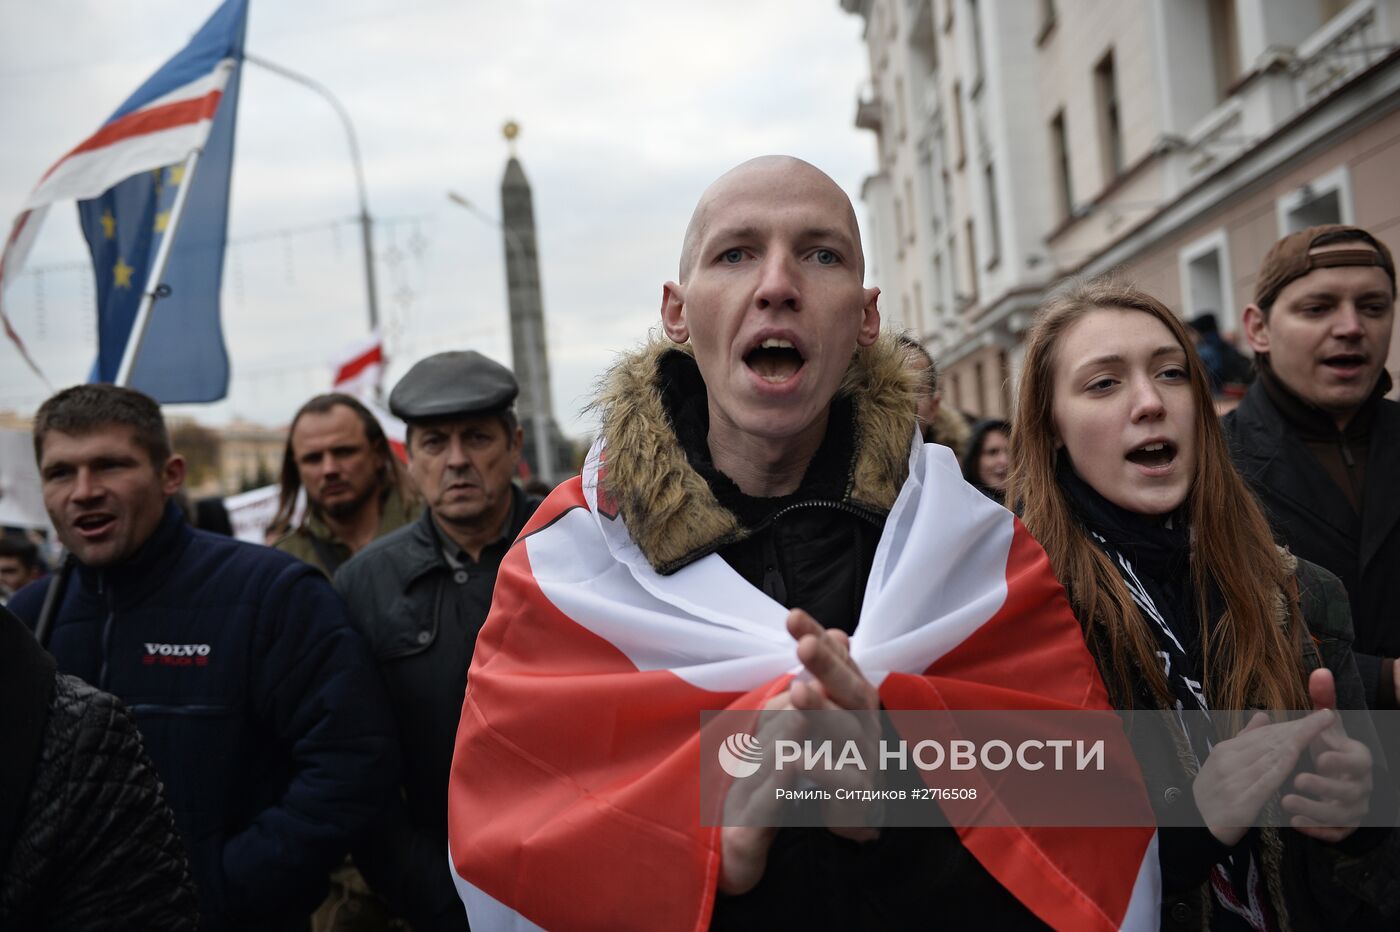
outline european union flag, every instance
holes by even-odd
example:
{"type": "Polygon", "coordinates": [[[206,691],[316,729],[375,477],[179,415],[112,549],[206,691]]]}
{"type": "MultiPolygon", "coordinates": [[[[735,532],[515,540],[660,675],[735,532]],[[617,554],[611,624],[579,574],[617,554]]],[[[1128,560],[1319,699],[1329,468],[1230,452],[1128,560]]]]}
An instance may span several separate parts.
{"type": "MultiPolygon", "coordinates": [[[[220,298],[241,61],[237,62],[228,79],[192,178],[185,178],[183,162],[133,175],[93,199],[78,201],[80,220],[93,259],[97,293],[99,346],[90,381],[114,382],[162,238],[170,233],[171,212],[180,186],[190,185],[161,282],[170,292],[154,302],[148,328],[128,384],[163,403],[216,401],[227,395],[229,364],[221,329],[220,298]]],[[[237,43],[241,51],[242,19],[239,15],[237,43]]]]}

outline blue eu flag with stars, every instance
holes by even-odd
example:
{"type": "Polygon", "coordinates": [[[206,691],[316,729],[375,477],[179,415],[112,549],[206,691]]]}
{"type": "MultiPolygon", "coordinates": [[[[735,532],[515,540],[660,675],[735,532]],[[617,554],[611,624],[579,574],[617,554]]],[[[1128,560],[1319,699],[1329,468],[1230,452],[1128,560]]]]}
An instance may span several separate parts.
{"type": "Polygon", "coordinates": [[[112,382],[116,377],[159,244],[167,232],[178,188],[191,186],[161,282],[170,292],[155,301],[149,325],[128,384],[163,403],[218,401],[228,393],[229,365],[221,328],[220,300],[240,65],[232,72],[192,179],[184,177],[184,163],[139,173],[110,188],[99,197],[78,202],[81,223],[93,259],[98,307],[98,352],[89,381],[112,382]]]}

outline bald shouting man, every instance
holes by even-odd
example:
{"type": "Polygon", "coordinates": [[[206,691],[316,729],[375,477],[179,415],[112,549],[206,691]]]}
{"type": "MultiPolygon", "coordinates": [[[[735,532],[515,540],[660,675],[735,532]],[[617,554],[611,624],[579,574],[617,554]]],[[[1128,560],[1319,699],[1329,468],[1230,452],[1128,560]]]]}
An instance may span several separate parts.
{"type": "MultiPolygon", "coordinates": [[[[966,846],[952,828],[846,827],[834,818],[815,828],[702,824],[702,767],[700,715],[703,710],[875,710],[939,707],[927,670],[941,660],[926,638],[959,611],[947,571],[1007,586],[1008,546],[1045,557],[1023,533],[1012,542],[1014,519],[963,483],[947,449],[916,443],[914,381],[898,343],[880,334],[879,288],[865,286],[860,232],[849,199],[826,174],[799,159],[770,155],[731,169],[703,194],[685,233],[677,280],[663,285],[660,315],[665,337],[621,358],[596,401],[604,425],[581,476],[559,487],[541,507],[505,559],[470,671],[449,792],[449,836],[455,879],[474,928],[897,928],[938,924],[1008,929],[1081,924],[1080,907],[1121,926],[1149,835],[1095,839],[1092,831],[1037,860],[1034,841],[1006,842],[985,832],[966,846]],[[1091,846],[1129,868],[1122,880],[1097,862],[1079,889],[1075,865],[1091,846]],[[883,544],[884,566],[876,579],[871,569],[883,544]],[[960,561],[936,557],[965,544],[960,561]]],[[[998,688],[1022,692],[1025,709],[1044,698],[1102,696],[1093,665],[1056,582],[1043,580],[1018,606],[1025,642],[1050,625],[1069,648],[1052,671],[992,675],[998,688]]],[[[949,659],[944,677],[987,678],[949,659]]],[[[996,650],[1013,656],[1019,639],[996,637],[996,650]]]]}

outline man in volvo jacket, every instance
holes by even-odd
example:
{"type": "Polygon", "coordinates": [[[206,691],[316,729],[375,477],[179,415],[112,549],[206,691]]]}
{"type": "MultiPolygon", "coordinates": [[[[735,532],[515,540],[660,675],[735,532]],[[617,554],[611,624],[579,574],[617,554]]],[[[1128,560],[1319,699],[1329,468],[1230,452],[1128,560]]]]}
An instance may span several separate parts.
{"type": "MultiPolygon", "coordinates": [[[[343,857],[353,836],[380,814],[397,782],[398,752],[384,692],[365,643],[349,624],[344,605],[318,570],[286,554],[189,528],[171,498],[183,484],[185,462],[173,452],[158,404],[138,391],[107,385],[84,385],[63,390],[44,403],[35,417],[34,440],[47,512],[77,567],[40,629],[60,669],[120,697],[133,712],[162,781],[188,851],[204,929],[302,929],[325,892],[327,874],[343,857]]],[[[55,574],[19,592],[9,607],[33,626],[37,624],[55,574]]]]}

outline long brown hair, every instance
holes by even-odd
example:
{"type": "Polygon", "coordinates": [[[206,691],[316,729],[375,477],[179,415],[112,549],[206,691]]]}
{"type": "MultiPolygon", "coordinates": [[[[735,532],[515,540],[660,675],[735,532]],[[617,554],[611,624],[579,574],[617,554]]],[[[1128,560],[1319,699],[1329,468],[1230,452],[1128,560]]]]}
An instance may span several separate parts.
{"type": "Polygon", "coordinates": [[[1090,647],[1117,703],[1131,703],[1134,668],[1141,673],[1160,702],[1170,701],[1154,638],[1119,573],[1076,521],[1055,474],[1057,451],[1053,411],[1057,344],[1066,332],[1089,312],[1100,309],[1147,313],[1164,324],[1183,349],[1195,408],[1196,468],[1187,503],[1192,539],[1190,563],[1200,619],[1204,687],[1210,707],[1221,710],[1310,708],[1301,659],[1302,622],[1292,601],[1283,602],[1289,575],[1261,510],[1233,466],[1214,408],[1205,369],[1182,322],[1159,300],[1129,284],[1109,277],[1068,284],[1043,307],[1028,338],[1013,427],[1013,457],[1006,500],[1021,504],[1023,523],[1043,546],[1060,581],[1066,586],[1090,647]],[[1223,598],[1224,612],[1214,624],[1207,624],[1206,595],[1214,589],[1223,598]],[[1279,605],[1289,603],[1286,625],[1279,625],[1279,605]]]}
{"type": "Polygon", "coordinates": [[[278,511],[269,526],[289,531],[301,485],[300,475],[292,443],[292,436],[301,417],[307,414],[324,414],[338,406],[349,408],[357,417],[363,426],[367,441],[379,460],[377,488],[382,492],[395,488],[406,505],[416,504],[417,494],[404,466],[395,455],[378,420],[359,400],[348,394],[333,392],[314,396],[297,411],[289,427],[280,474],[280,489],[278,511]]]}

